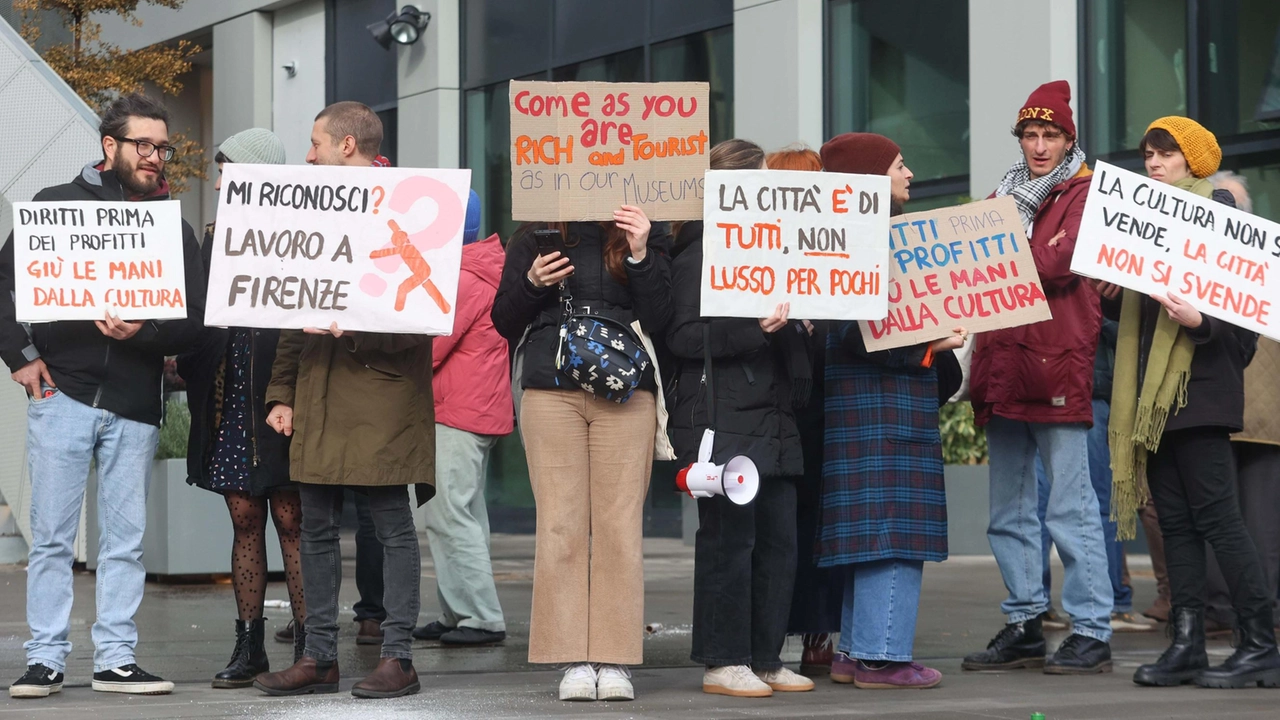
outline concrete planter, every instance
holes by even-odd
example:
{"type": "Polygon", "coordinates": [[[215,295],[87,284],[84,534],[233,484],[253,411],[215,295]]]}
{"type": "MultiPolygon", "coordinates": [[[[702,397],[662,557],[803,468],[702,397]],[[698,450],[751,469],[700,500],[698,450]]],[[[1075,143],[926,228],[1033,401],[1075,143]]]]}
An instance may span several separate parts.
{"type": "MultiPolygon", "coordinates": [[[[222,574],[231,572],[232,525],[223,496],[186,484],[186,459],[156,460],[153,467],[147,504],[147,524],[144,536],[142,560],[148,574],[165,576],[222,574]]],[[[86,499],[87,567],[96,569],[98,541],[96,474],[91,474],[86,499]]],[[[278,538],[273,524],[268,518],[266,546],[269,572],[282,572],[283,567],[278,538]]]]}

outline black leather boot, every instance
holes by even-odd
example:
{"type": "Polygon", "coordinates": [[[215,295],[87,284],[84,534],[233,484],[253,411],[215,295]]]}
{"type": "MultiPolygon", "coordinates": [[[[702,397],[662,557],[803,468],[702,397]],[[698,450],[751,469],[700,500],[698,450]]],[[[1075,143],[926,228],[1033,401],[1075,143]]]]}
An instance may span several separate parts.
{"type": "Polygon", "coordinates": [[[962,664],[963,670],[987,670],[1025,668],[1042,668],[1045,664],[1046,644],[1043,636],[1041,619],[1037,617],[1018,623],[1007,624],[989,643],[986,650],[966,656],[962,664]]]}
{"type": "Polygon", "coordinates": [[[1199,686],[1213,688],[1243,688],[1255,684],[1262,687],[1280,687],[1280,653],[1277,649],[1272,609],[1268,607],[1251,617],[1237,611],[1237,639],[1236,650],[1222,665],[1206,669],[1197,676],[1196,681],[1199,686]]]}
{"type": "Polygon", "coordinates": [[[306,631],[304,623],[294,623],[293,647],[294,661],[295,665],[302,658],[306,645],[306,631]]]}
{"type": "Polygon", "coordinates": [[[264,645],[265,628],[263,618],[247,622],[237,619],[236,624],[237,641],[229,665],[214,677],[211,687],[221,689],[242,688],[251,686],[258,675],[269,671],[269,662],[264,645]]]}
{"type": "Polygon", "coordinates": [[[1169,686],[1180,685],[1194,680],[1208,665],[1205,643],[1204,610],[1184,607],[1174,607],[1168,625],[1168,631],[1172,636],[1172,644],[1155,663],[1142,665],[1135,673],[1133,679],[1135,683],[1147,686],[1169,686]]]}

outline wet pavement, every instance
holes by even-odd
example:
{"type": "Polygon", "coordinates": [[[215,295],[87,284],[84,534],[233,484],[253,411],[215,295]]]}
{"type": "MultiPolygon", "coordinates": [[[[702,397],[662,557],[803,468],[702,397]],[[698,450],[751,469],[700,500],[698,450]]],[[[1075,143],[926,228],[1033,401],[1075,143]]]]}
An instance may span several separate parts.
{"type": "MultiPolygon", "coordinates": [[[[41,701],[0,698],[0,717],[125,719],[197,717],[326,718],[526,718],[530,717],[745,718],[751,717],[1000,718],[1025,720],[1036,710],[1051,720],[1107,718],[1280,718],[1280,690],[1147,689],[1131,684],[1132,669],[1155,658],[1167,643],[1162,632],[1118,634],[1113,642],[1115,673],[1084,678],[1047,676],[1037,671],[961,673],[960,657],[982,647],[1003,621],[997,607],[1005,592],[993,559],[969,556],[926,567],[915,657],[945,674],[941,687],[926,691],[863,691],[819,678],[816,691],[753,701],[706,695],[700,692],[701,670],[689,662],[693,549],[669,539],[646,539],[646,621],[659,627],[645,639],[645,666],[633,670],[637,702],[562,704],[555,695],[559,672],[526,663],[533,545],[531,536],[507,535],[494,537],[495,575],[509,628],[504,645],[472,649],[446,649],[437,643],[415,642],[415,663],[422,680],[422,694],[395,700],[356,700],[347,693],[351,685],[378,662],[378,647],[356,646],[354,622],[344,622],[339,663],[343,673],[342,694],[303,699],[266,698],[254,690],[212,690],[207,681],[225,665],[233,644],[234,604],[230,584],[149,584],[138,616],[140,665],[179,684],[173,695],[143,698],[95,693],[88,688],[92,670],[93,574],[77,573],[71,637],[74,646],[63,693],[41,701]]],[[[0,685],[16,680],[25,668],[25,571],[20,565],[0,567],[0,685]]],[[[423,539],[422,624],[436,618],[434,571],[423,539]]],[[[1155,594],[1146,558],[1130,558],[1138,608],[1146,607],[1155,594]]],[[[349,620],[356,597],[353,560],[346,560],[341,594],[343,617],[349,620]]],[[[291,659],[291,646],[268,642],[273,669],[283,668],[291,659]]],[[[267,608],[269,633],[288,622],[288,609],[267,608]]],[[[1226,640],[1210,641],[1211,660],[1219,661],[1231,652],[1226,640]]],[[[268,590],[268,600],[287,599],[284,583],[275,581],[268,590]]],[[[798,645],[789,643],[785,658],[798,660],[798,645]]],[[[350,537],[344,538],[345,557],[354,557],[350,537]]],[[[1052,633],[1051,646],[1066,634],[1052,633]]]]}

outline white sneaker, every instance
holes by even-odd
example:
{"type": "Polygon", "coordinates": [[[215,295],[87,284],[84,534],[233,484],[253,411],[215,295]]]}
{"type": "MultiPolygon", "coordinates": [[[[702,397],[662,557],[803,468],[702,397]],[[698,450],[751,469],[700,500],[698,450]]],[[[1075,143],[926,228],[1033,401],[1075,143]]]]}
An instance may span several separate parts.
{"type": "Polygon", "coordinates": [[[634,700],[634,690],[629,678],[631,674],[628,668],[622,665],[606,664],[599,664],[597,668],[597,678],[596,699],[605,701],[624,700],[634,700]]]}
{"type": "Polygon", "coordinates": [[[590,663],[577,663],[567,667],[559,687],[559,693],[561,701],[593,701],[597,699],[597,673],[590,663]]]}
{"type": "Polygon", "coordinates": [[[1117,612],[1113,612],[1110,619],[1113,632],[1150,632],[1156,630],[1156,624],[1144,617],[1130,612],[1125,613],[1117,612]]]}
{"type": "Polygon", "coordinates": [[[803,692],[813,690],[815,686],[812,680],[784,667],[776,670],[755,673],[757,677],[774,691],[783,692],[803,692]]]}
{"type": "Polygon", "coordinates": [[[705,693],[739,697],[770,697],[773,693],[773,689],[753,673],[749,666],[743,665],[736,666],[724,666],[708,668],[704,673],[703,688],[705,693]]]}

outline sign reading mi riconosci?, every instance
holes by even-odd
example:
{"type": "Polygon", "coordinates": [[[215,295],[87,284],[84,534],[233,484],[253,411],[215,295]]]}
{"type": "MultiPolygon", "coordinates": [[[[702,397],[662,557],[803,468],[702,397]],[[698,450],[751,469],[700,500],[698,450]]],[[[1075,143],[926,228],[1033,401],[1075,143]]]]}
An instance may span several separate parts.
{"type": "Polygon", "coordinates": [[[512,198],[512,218],[518,221],[581,221],[612,220],[614,210],[623,205],[639,206],[651,220],[700,220],[703,201],[703,174],[708,167],[709,139],[708,83],[511,82],[510,87],[512,198]]]}

